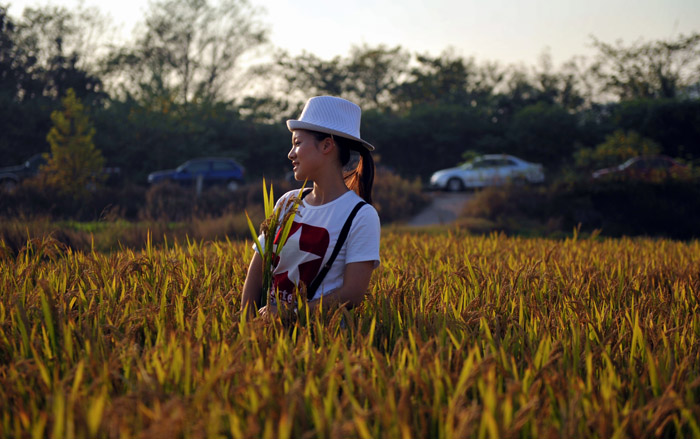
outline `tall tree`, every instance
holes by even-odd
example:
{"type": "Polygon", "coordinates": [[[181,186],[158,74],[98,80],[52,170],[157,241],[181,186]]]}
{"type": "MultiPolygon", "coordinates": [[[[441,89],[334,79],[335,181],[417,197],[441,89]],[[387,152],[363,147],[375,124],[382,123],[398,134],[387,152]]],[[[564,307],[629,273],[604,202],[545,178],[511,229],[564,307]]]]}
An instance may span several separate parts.
{"type": "Polygon", "coordinates": [[[426,103],[434,104],[438,103],[461,104],[468,104],[468,79],[473,71],[473,60],[466,61],[449,53],[445,53],[440,56],[420,55],[417,58],[418,65],[412,69],[409,76],[398,89],[398,98],[404,108],[409,108],[415,105],[426,103]]]}
{"type": "Polygon", "coordinates": [[[538,100],[550,104],[558,104],[567,109],[571,110],[575,110],[581,107],[585,101],[583,94],[580,90],[582,86],[581,81],[580,73],[577,69],[576,59],[572,60],[563,65],[561,69],[555,69],[549,52],[545,50],[540,57],[539,64],[534,71],[534,84],[538,92],[538,100]]]}
{"type": "Polygon", "coordinates": [[[43,176],[47,184],[63,193],[69,194],[76,198],[84,197],[90,187],[99,183],[104,160],[100,150],[96,149],[93,142],[95,131],[82,103],[77,99],[74,91],[70,88],[62,100],[63,108],[52,113],[51,118],[54,124],[47,136],[47,140],[51,147],[51,154],[48,158],[47,163],[42,169],[43,176]]]}
{"type": "Polygon", "coordinates": [[[361,46],[354,46],[351,50],[346,69],[348,78],[345,88],[363,108],[390,108],[393,103],[393,94],[401,81],[407,73],[410,54],[398,46],[391,48],[381,45],[371,47],[365,44],[361,46]]]}
{"type": "Polygon", "coordinates": [[[327,61],[307,52],[293,58],[286,52],[277,53],[274,65],[269,69],[272,74],[282,78],[286,86],[283,90],[289,101],[294,103],[305,101],[309,96],[324,94],[346,97],[367,109],[374,108],[382,109],[391,107],[393,103],[393,93],[407,71],[407,67],[410,55],[399,46],[392,48],[381,45],[374,47],[363,45],[352,47],[348,57],[337,56],[327,61]]]}
{"type": "Polygon", "coordinates": [[[185,104],[195,101],[215,101],[232,95],[235,91],[232,82],[242,56],[267,40],[267,32],[257,21],[257,10],[251,7],[247,0],[220,0],[214,4],[207,0],[159,0],[151,4],[143,27],[138,36],[134,47],[122,48],[112,52],[106,63],[106,71],[122,83],[129,92],[143,95],[166,96],[185,104]]]}
{"type": "Polygon", "coordinates": [[[31,87],[25,86],[24,97],[45,96],[57,101],[71,89],[88,104],[101,103],[106,96],[102,90],[102,82],[97,75],[96,57],[100,50],[98,35],[108,32],[108,19],[101,15],[97,9],[86,9],[80,8],[75,11],[70,11],[64,7],[48,6],[40,8],[26,8],[17,26],[16,39],[18,60],[24,64],[28,73],[33,80],[31,87]]]}
{"type": "Polygon", "coordinates": [[[17,97],[19,81],[24,74],[22,65],[18,65],[17,60],[17,49],[15,41],[15,32],[16,26],[13,20],[7,14],[7,8],[0,6],[0,91],[3,99],[13,100],[17,97]]]}
{"type": "Polygon", "coordinates": [[[38,142],[45,143],[39,135],[33,143],[26,134],[35,135],[36,131],[27,131],[36,128],[32,122],[37,119],[27,116],[26,111],[28,107],[23,102],[30,79],[25,65],[16,44],[16,23],[7,13],[7,8],[0,6],[0,166],[15,164],[27,158],[29,154],[39,152],[31,146],[38,142]]]}
{"type": "Polygon", "coordinates": [[[419,55],[416,60],[417,64],[396,89],[396,94],[395,98],[401,108],[405,110],[417,105],[429,104],[434,105],[444,104],[451,105],[461,105],[480,108],[489,101],[495,89],[503,80],[503,73],[497,64],[486,64],[478,66],[473,58],[465,59],[456,55],[449,50],[436,57],[428,55],[419,55]]]}
{"type": "Polygon", "coordinates": [[[507,125],[506,136],[510,144],[508,151],[525,159],[542,163],[552,171],[568,159],[574,151],[574,146],[579,137],[576,117],[559,105],[541,101],[535,104],[530,105],[518,110],[507,125]]]}
{"type": "Polygon", "coordinates": [[[6,8],[0,8],[0,153],[2,164],[17,163],[34,154],[47,151],[46,134],[51,125],[50,112],[60,104],[59,99],[70,88],[74,89],[77,96],[90,105],[99,104],[103,98],[99,79],[82,69],[79,64],[81,59],[79,49],[76,43],[77,34],[84,31],[76,23],[76,15],[61,8],[48,7],[46,11],[27,8],[20,19],[9,18],[6,8]]]}
{"type": "Polygon", "coordinates": [[[622,100],[652,98],[678,98],[684,90],[700,82],[700,33],[696,32],[686,36],[681,34],[676,39],[634,43],[626,46],[621,42],[612,45],[593,38],[593,45],[598,51],[597,60],[591,68],[592,75],[598,79],[602,93],[608,93],[622,100]]]}
{"type": "Polygon", "coordinates": [[[304,102],[309,96],[325,94],[337,96],[341,96],[346,92],[347,70],[346,66],[347,62],[344,58],[337,56],[329,60],[324,60],[313,54],[305,52],[295,57],[290,56],[287,52],[281,51],[276,54],[274,64],[271,69],[273,75],[280,75],[284,82],[283,91],[290,101],[299,101],[304,102]]]}

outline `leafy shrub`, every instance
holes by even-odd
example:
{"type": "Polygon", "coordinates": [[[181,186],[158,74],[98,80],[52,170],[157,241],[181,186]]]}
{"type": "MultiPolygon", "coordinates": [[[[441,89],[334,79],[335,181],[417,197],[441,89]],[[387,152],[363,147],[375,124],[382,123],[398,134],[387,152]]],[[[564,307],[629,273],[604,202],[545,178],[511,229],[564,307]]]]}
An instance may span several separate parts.
{"type": "Polygon", "coordinates": [[[422,192],[421,182],[418,178],[412,181],[407,180],[388,170],[379,168],[375,176],[375,181],[373,191],[373,203],[378,212],[381,220],[384,224],[407,218],[415,214],[428,204],[429,200],[428,196],[422,192]]]}
{"type": "Polygon", "coordinates": [[[588,171],[598,168],[614,166],[622,163],[627,159],[641,155],[646,155],[659,154],[661,150],[660,146],[652,140],[641,136],[635,131],[626,132],[622,130],[617,130],[612,134],[607,136],[604,142],[598,145],[594,148],[583,148],[575,152],[574,155],[576,166],[580,169],[588,171]]]}
{"type": "Polygon", "coordinates": [[[519,214],[525,203],[522,203],[519,198],[526,193],[531,194],[531,192],[515,187],[510,188],[506,190],[502,188],[494,187],[490,187],[475,192],[473,198],[467,203],[462,211],[462,216],[481,218],[492,220],[498,220],[504,217],[511,216],[519,214]],[[517,199],[518,203],[513,202],[517,199]]]}
{"type": "Polygon", "coordinates": [[[546,203],[547,189],[543,187],[533,187],[518,185],[510,185],[502,187],[489,187],[475,192],[473,198],[468,201],[463,208],[457,221],[457,225],[475,232],[480,233],[496,230],[515,233],[524,233],[551,234],[559,229],[559,222],[549,218],[542,214],[541,210],[546,203]]]}

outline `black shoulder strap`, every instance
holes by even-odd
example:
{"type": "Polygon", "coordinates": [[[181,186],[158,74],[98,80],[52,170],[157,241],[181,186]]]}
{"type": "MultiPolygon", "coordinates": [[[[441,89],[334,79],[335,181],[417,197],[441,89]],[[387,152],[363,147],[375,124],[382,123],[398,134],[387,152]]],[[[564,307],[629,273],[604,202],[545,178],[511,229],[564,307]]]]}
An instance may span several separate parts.
{"type": "Polygon", "coordinates": [[[355,206],[348,217],[341,231],[333,251],[330,257],[316,277],[307,288],[307,297],[310,301],[314,296],[316,291],[322,282],[332,265],[340,251],[346,239],[355,216],[362,207],[367,203],[363,201],[359,201],[355,206]]]}
{"type": "Polygon", "coordinates": [[[307,195],[311,193],[313,189],[311,188],[309,188],[305,190],[304,191],[302,194],[301,199],[304,199],[307,195]]]}

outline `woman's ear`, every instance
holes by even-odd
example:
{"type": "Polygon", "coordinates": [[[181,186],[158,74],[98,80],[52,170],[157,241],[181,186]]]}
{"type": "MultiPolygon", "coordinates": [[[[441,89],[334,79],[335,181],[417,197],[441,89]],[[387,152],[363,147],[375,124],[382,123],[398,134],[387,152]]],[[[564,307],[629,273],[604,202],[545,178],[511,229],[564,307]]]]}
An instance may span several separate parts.
{"type": "Polygon", "coordinates": [[[322,142],[321,147],[322,153],[327,154],[333,151],[333,147],[335,146],[335,143],[332,137],[326,137],[322,142]]]}

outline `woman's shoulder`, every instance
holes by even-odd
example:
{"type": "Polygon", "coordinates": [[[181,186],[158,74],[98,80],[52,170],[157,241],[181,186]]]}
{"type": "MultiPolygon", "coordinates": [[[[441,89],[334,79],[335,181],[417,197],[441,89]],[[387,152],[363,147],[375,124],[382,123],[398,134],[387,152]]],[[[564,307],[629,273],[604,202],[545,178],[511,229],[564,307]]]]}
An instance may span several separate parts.
{"type": "Polygon", "coordinates": [[[364,203],[357,212],[356,216],[359,221],[373,221],[379,222],[378,214],[374,206],[370,204],[365,202],[358,194],[351,190],[347,201],[348,205],[355,206],[359,203],[364,203]]]}
{"type": "Polygon", "coordinates": [[[375,210],[374,206],[366,202],[355,192],[351,190],[342,195],[342,199],[343,203],[349,206],[355,206],[359,203],[364,203],[360,210],[361,211],[365,210],[366,211],[375,210]]]}

